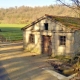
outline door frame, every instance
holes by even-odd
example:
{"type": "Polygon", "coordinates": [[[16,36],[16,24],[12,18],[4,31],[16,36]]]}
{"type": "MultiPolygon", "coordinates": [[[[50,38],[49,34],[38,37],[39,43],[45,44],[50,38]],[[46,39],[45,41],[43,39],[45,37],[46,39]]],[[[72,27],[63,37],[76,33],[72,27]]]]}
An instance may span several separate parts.
{"type": "Polygon", "coordinates": [[[50,56],[52,55],[52,41],[51,38],[53,37],[49,35],[43,35],[41,37],[42,40],[41,40],[41,52],[42,54],[46,54],[50,56]],[[45,53],[45,47],[44,47],[46,42],[48,43],[47,49],[48,48],[47,53],[45,53]],[[47,41],[45,42],[45,41],[47,41]],[[46,38],[47,38],[47,39],[46,38]],[[45,39],[46,39],[46,40],[45,39]]]}

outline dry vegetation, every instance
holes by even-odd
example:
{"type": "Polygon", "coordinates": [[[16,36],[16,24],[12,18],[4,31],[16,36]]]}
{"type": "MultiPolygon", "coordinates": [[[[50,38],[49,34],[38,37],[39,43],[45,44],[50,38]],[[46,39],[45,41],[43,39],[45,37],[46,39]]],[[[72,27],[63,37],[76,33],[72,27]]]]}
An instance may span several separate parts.
{"type": "Polygon", "coordinates": [[[35,19],[40,17],[46,14],[52,15],[65,16],[78,17],[78,15],[71,9],[65,6],[59,5],[53,5],[55,6],[51,5],[49,6],[37,7],[31,8],[33,7],[23,6],[19,7],[15,6],[14,8],[12,7],[6,9],[2,8],[0,8],[0,23],[9,23],[9,24],[13,23],[11,24],[16,23],[14,24],[19,23],[17,24],[21,23],[23,24],[24,23],[30,23],[30,22],[35,20],[35,19]]]}

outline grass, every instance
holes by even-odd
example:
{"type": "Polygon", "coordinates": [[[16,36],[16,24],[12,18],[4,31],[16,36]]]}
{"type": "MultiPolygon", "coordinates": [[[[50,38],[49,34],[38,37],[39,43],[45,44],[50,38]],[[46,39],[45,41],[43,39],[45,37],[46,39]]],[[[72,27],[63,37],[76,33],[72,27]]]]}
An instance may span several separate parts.
{"type": "Polygon", "coordinates": [[[0,32],[0,35],[3,35],[7,40],[14,41],[22,40],[22,33],[21,28],[25,26],[27,24],[0,24],[0,28],[2,32],[0,32]]]}

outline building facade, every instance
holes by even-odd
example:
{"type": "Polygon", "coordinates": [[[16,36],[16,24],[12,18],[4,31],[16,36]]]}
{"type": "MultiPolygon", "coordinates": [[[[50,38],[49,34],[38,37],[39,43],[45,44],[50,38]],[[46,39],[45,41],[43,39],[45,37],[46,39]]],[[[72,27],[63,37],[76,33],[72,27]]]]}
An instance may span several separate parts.
{"type": "MultiPolygon", "coordinates": [[[[35,21],[31,23],[32,24],[26,26],[22,28],[23,32],[23,47],[25,50],[30,52],[31,53],[41,54],[54,55],[61,55],[70,54],[74,54],[80,52],[80,24],[76,24],[79,26],[75,26],[71,24],[70,25],[70,21],[68,22],[64,21],[66,20],[70,20],[72,18],[68,17],[70,18],[65,17],[61,17],[55,16],[57,17],[50,15],[46,15],[44,16],[39,18],[35,21]]],[[[73,22],[76,19],[72,19],[73,22]]],[[[80,22],[80,19],[79,20],[80,22]]]]}

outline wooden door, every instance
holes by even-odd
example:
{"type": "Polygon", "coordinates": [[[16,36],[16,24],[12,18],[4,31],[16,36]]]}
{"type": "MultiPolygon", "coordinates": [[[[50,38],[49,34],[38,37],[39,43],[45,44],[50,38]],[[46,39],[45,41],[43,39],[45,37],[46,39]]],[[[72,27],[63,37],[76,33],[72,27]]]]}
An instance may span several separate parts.
{"type": "Polygon", "coordinates": [[[42,38],[42,53],[45,54],[51,55],[52,53],[52,47],[51,40],[51,36],[47,36],[43,35],[42,38]]]}

